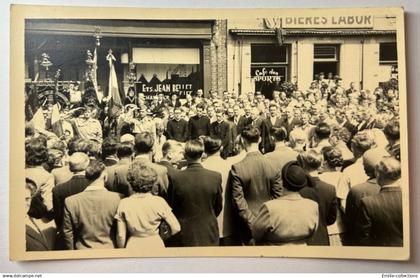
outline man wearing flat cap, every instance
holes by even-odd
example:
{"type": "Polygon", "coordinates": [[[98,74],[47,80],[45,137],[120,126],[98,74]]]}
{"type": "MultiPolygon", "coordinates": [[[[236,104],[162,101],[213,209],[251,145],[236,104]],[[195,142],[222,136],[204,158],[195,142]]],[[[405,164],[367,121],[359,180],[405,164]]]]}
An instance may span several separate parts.
{"type": "Polygon", "coordinates": [[[284,166],[282,170],[283,195],[277,199],[268,201],[263,204],[252,226],[252,234],[257,245],[306,245],[306,241],[311,237],[316,230],[318,225],[318,204],[310,199],[303,198],[298,192],[307,185],[307,179],[304,170],[298,165],[296,161],[291,161],[284,166]]]}

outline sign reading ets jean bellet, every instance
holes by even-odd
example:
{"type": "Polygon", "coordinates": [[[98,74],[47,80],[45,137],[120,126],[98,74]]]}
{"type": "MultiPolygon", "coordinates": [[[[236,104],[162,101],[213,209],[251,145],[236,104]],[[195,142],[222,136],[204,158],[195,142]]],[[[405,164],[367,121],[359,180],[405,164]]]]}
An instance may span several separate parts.
{"type": "Polygon", "coordinates": [[[274,28],[339,28],[373,28],[373,23],[374,19],[372,15],[345,15],[337,16],[339,15],[324,16],[320,15],[318,16],[286,16],[279,18],[264,18],[264,22],[267,28],[273,29],[274,28]]]}

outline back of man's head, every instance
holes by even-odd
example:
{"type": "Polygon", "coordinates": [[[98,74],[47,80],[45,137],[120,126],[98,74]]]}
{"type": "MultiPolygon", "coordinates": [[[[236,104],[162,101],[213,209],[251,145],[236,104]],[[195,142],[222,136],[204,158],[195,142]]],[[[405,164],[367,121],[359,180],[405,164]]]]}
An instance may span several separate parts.
{"type": "Polygon", "coordinates": [[[105,158],[112,155],[115,155],[117,151],[118,145],[117,141],[116,139],[112,137],[107,137],[109,138],[105,138],[102,144],[102,154],[103,158],[105,158]]]}
{"type": "Polygon", "coordinates": [[[361,131],[363,132],[358,132],[353,138],[351,142],[352,149],[355,155],[363,155],[365,151],[369,150],[374,144],[374,138],[372,134],[370,132],[366,131],[361,131]]]}
{"type": "Polygon", "coordinates": [[[85,171],[85,178],[91,181],[97,180],[102,174],[104,171],[106,167],[105,166],[103,163],[97,160],[91,160],[85,171]]]}
{"type": "Polygon", "coordinates": [[[326,123],[320,123],[316,126],[315,131],[315,135],[320,139],[327,139],[329,138],[331,134],[331,130],[330,126],[326,123]]]}
{"type": "Polygon", "coordinates": [[[400,161],[392,157],[384,157],[378,164],[376,168],[377,169],[378,177],[377,176],[379,185],[387,185],[392,183],[400,179],[401,175],[401,166],[400,161]]]}
{"type": "Polygon", "coordinates": [[[220,139],[208,137],[208,136],[204,138],[204,143],[205,153],[209,156],[213,155],[220,151],[222,143],[220,139]]]}
{"type": "Polygon", "coordinates": [[[88,155],[84,153],[80,152],[76,152],[72,154],[69,159],[69,168],[71,172],[80,172],[86,170],[86,169],[89,164],[90,160],[88,155]]]}
{"type": "Polygon", "coordinates": [[[151,152],[153,148],[154,144],[154,139],[151,133],[147,132],[141,132],[135,136],[135,143],[134,148],[137,154],[145,154],[151,152]]]}
{"type": "Polygon", "coordinates": [[[197,160],[201,158],[204,152],[204,145],[202,141],[203,140],[196,139],[195,140],[191,140],[186,143],[184,151],[185,157],[189,160],[193,160],[193,161],[197,160]]]}
{"type": "Polygon", "coordinates": [[[323,155],[318,152],[314,150],[308,150],[310,151],[303,152],[298,154],[297,159],[299,165],[308,171],[314,171],[319,169],[323,161],[323,155]]]}
{"type": "Polygon", "coordinates": [[[124,142],[126,143],[120,143],[118,146],[117,151],[117,155],[119,159],[130,157],[132,156],[134,152],[133,146],[134,145],[128,142],[124,142]]]}
{"type": "Polygon", "coordinates": [[[260,138],[260,132],[258,128],[254,127],[247,127],[242,131],[241,136],[246,143],[249,144],[258,143],[260,138]]]}
{"type": "Polygon", "coordinates": [[[384,149],[380,148],[373,148],[375,149],[370,149],[366,151],[363,155],[363,162],[364,170],[367,175],[372,178],[376,177],[376,167],[378,164],[384,157],[389,155],[384,149]]]}
{"type": "Polygon", "coordinates": [[[287,132],[285,128],[283,127],[278,128],[274,127],[272,129],[272,133],[274,138],[276,142],[283,142],[287,137],[287,132]]]}

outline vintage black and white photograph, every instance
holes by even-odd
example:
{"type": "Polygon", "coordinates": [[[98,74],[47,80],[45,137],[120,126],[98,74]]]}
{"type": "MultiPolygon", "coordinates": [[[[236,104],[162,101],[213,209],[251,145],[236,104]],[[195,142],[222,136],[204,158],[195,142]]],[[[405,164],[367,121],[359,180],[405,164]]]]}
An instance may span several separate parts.
{"type": "Polygon", "coordinates": [[[11,199],[23,214],[13,218],[16,231],[13,236],[24,250],[15,251],[15,259],[60,258],[78,258],[78,252],[93,252],[123,256],[147,256],[149,250],[167,255],[222,256],[227,249],[230,256],[259,255],[267,247],[271,256],[307,256],[350,258],[354,252],[356,257],[372,258],[388,256],[392,259],[409,259],[408,211],[408,162],[403,19],[403,9],[283,10],[255,13],[201,11],[174,17],[154,13],[127,11],[127,16],[117,8],[88,16],[68,13],[65,8],[50,10],[38,7],[32,16],[29,8],[19,14],[16,28],[20,29],[19,59],[13,60],[22,71],[14,80],[17,84],[12,94],[20,96],[11,118],[11,125],[22,138],[13,162],[20,161],[17,168],[11,167],[12,183],[11,199]],[[357,251],[354,247],[371,248],[373,253],[357,251]]]}

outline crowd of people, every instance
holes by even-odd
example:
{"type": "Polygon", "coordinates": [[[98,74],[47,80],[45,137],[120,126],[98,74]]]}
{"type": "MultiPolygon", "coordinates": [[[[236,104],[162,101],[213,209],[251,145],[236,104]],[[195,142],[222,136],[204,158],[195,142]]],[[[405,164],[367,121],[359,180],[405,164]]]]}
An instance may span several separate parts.
{"type": "Polygon", "coordinates": [[[148,102],[142,94],[127,97],[124,108],[112,114],[108,106],[78,105],[61,109],[60,120],[42,129],[27,121],[25,133],[26,169],[26,246],[28,251],[44,250],[67,250],[93,248],[127,248],[131,249],[176,247],[261,245],[402,246],[403,240],[398,92],[397,86],[378,87],[374,91],[356,90],[353,83],[344,89],[340,78],[327,82],[320,73],[307,90],[274,91],[271,99],[266,99],[261,92],[243,93],[210,91],[207,96],[200,90],[180,101],[174,93],[169,98],[159,93],[148,102]]]}

